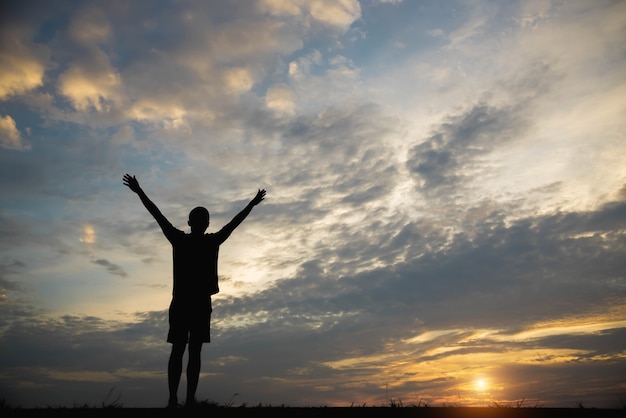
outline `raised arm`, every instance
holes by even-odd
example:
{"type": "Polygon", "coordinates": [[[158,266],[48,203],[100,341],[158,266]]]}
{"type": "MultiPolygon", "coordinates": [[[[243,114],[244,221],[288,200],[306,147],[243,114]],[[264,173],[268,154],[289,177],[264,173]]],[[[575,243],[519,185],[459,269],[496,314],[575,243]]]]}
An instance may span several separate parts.
{"type": "Polygon", "coordinates": [[[240,212],[226,225],[217,233],[221,235],[222,241],[226,240],[234,230],[234,229],[238,227],[249,214],[254,206],[258,205],[262,201],[263,201],[266,194],[265,189],[259,189],[256,195],[241,212],[240,212]]]}
{"type": "Polygon", "coordinates": [[[137,194],[145,207],[158,223],[165,235],[169,238],[169,235],[174,227],[160,211],[156,205],[150,200],[140,186],[138,181],[135,176],[130,176],[129,174],[125,174],[123,178],[123,183],[131,190],[137,194]]]}

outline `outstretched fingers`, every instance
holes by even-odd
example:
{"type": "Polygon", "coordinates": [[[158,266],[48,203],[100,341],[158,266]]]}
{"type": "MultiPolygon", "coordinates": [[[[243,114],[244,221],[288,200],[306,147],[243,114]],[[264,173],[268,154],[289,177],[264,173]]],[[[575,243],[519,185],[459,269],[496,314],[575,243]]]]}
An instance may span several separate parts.
{"type": "Polygon", "coordinates": [[[253,200],[253,202],[255,205],[259,203],[263,200],[264,200],[266,194],[266,190],[264,189],[259,189],[257,193],[257,194],[253,200]]]}
{"type": "Polygon", "coordinates": [[[139,191],[139,184],[135,176],[130,176],[129,174],[125,174],[123,178],[123,184],[131,189],[132,191],[137,192],[138,189],[139,191]]]}

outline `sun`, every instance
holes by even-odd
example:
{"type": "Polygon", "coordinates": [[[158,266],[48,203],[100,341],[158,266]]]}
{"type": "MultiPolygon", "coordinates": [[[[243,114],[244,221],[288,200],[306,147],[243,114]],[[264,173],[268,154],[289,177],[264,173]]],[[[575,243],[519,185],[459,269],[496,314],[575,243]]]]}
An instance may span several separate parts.
{"type": "Polygon", "coordinates": [[[483,391],[487,389],[487,383],[486,379],[482,378],[480,378],[475,381],[475,386],[478,391],[483,391]]]}

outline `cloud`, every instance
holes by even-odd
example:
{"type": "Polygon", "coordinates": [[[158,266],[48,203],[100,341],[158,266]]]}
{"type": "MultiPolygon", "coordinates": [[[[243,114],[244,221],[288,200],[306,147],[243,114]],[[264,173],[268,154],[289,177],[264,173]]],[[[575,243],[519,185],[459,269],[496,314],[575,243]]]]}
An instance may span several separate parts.
{"type": "Polygon", "coordinates": [[[119,75],[106,70],[106,66],[96,71],[89,71],[79,67],[73,67],[59,77],[59,89],[60,93],[68,98],[76,110],[83,111],[93,108],[100,112],[105,111],[109,111],[111,106],[110,102],[115,100],[116,95],[116,91],[120,86],[120,80],[119,75]]]}
{"type": "MultiPolygon", "coordinates": [[[[554,91],[559,91],[562,81],[558,73],[549,65],[539,62],[532,62],[505,78],[500,79],[479,94],[462,108],[442,116],[440,121],[434,123],[429,134],[408,149],[406,167],[416,178],[418,189],[432,197],[448,199],[463,195],[465,199],[480,199],[489,193],[491,199],[503,186],[495,180],[497,173],[523,169],[519,166],[522,162],[527,167],[540,165],[535,161],[527,160],[536,157],[532,147],[535,140],[537,126],[545,126],[546,122],[540,122],[536,117],[537,112],[543,110],[544,103],[549,101],[554,91]],[[522,143],[526,144],[526,155],[521,155],[518,149],[522,143]],[[518,150],[514,158],[509,155],[513,150],[518,150]]],[[[539,188],[541,176],[527,180],[526,188],[539,188]]],[[[562,177],[545,177],[555,182],[562,181],[562,177]]],[[[510,194],[515,193],[515,187],[510,187],[510,194]]],[[[533,176],[530,169],[528,175],[533,176]]]]}
{"type": "Polygon", "coordinates": [[[74,405],[78,402],[90,405],[100,405],[113,385],[121,392],[124,400],[133,390],[125,385],[134,379],[144,382],[154,380],[153,389],[140,396],[144,405],[151,405],[148,397],[167,389],[161,388],[168,348],[162,335],[167,325],[166,311],[138,313],[139,323],[132,325],[86,316],[65,316],[61,318],[49,319],[42,315],[14,322],[4,334],[1,343],[4,355],[0,365],[5,372],[0,380],[1,391],[23,405],[19,397],[11,396],[16,393],[16,388],[24,388],[28,392],[42,393],[44,401],[37,406],[74,405]],[[133,373],[138,363],[143,363],[143,373],[133,373]],[[18,351],[30,346],[28,355],[18,351]],[[121,359],[120,354],[125,351],[131,356],[121,359]],[[5,344],[7,338],[14,340],[13,344],[5,344]],[[33,338],[32,331],[39,333],[33,338]]]}
{"type": "Polygon", "coordinates": [[[0,249],[7,252],[14,248],[18,248],[33,242],[40,242],[36,237],[31,224],[30,224],[22,218],[3,210],[0,214],[0,231],[6,240],[0,243],[0,249]]]}
{"type": "Polygon", "coordinates": [[[8,115],[4,116],[0,115],[0,147],[8,149],[22,150],[26,150],[30,149],[30,146],[23,144],[22,136],[16,126],[14,119],[8,115]]]}
{"type": "Polygon", "coordinates": [[[521,27],[531,26],[536,28],[541,22],[550,17],[551,13],[551,10],[554,6],[550,1],[534,1],[532,2],[526,2],[521,5],[522,9],[518,20],[521,27]]]}
{"type": "Polygon", "coordinates": [[[128,275],[123,268],[105,259],[95,259],[91,262],[103,267],[110,273],[117,276],[124,278],[128,277],[128,275]]]}
{"type": "Polygon", "coordinates": [[[112,30],[111,25],[104,10],[92,4],[87,4],[76,11],[74,19],[70,23],[68,30],[68,37],[78,44],[81,44],[89,48],[93,48],[100,44],[106,44],[110,39],[112,35],[112,30]]]}
{"type": "Polygon", "coordinates": [[[486,104],[478,104],[463,114],[452,117],[438,128],[422,143],[413,147],[410,152],[407,162],[409,169],[423,181],[421,186],[428,190],[442,188],[446,190],[454,189],[468,178],[474,178],[476,169],[475,164],[479,163],[481,157],[492,151],[502,143],[510,140],[520,133],[520,129],[523,125],[518,115],[514,109],[501,108],[493,108],[486,104]]]}
{"type": "Polygon", "coordinates": [[[277,320],[304,321],[323,329],[338,320],[328,313],[353,313],[360,317],[376,316],[371,325],[373,333],[377,324],[393,321],[395,326],[387,331],[398,338],[418,321],[438,329],[458,326],[495,328],[506,327],[522,317],[527,321],[549,318],[558,311],[573,313],[593,293],[595,301],[610,300],[612,293],[623,285],[623,279],[615,280],[614,275],[625,266],[618,256],[623,249],[621,226],[614,224],[626,209],[623,204],[610,204],[595,212],[540,217],[518,221],[507,227],[495,212],[484,217],[471,234],[458,234],[450,243],[433,235],[441,232],[427,230],[425,222],[414,222],[411,240],[399,240],[400,232],[392,233],[383,240],[379,237],[368,244],[366,237],[358,241],[346,231],[338,233],[337,241],[326,241],[326,245],[338,245],[318,254],[318,258],[303,264],[301,270],[290,280],[276,283],[276,287],[223,307],[218,303],[216,309],[224,310],[224,318],[257,311],[283,313],[277,320]],[[342,242],[348,247],[362,248],[360,259],[365,259],[369,248],[379,264],[392,261],[388,257],[399,251],[406,255],[405,261],[385,267],[367,269],[359,273],[344,274],[342,267],[352,261],[348,256],[330,261],[326,256],[344,250],[342,242]],[[291,295],[283,299],[273,298],[274,294],[291,295]],[[433,246],[437,239],[443,241],[440,248],[433,246]],[[559,306],[550,301],[559,297],[559,306]],[[463,311],[472,312],[471,316],[464,315],[463,311]]]}
{"type": "MultiPolygon", "coordinates": [[[[307,404],[322,395],[327,405],[345,405],[353,399],[365,402],[385,401],[385,384],[391,396],[409,401],[416,392],[429,403],[450,402],[462,394],[466,405],[472,398],[469,386],[480,371],[501,386],[500,399],[518,399],[562,405],[570,400],[561,376],[572,376],[583,382],[603,378],[602,389],[617,385],[621,376],[613,364],[619,360],[624,317],[623,302],[613,297],[624,284],[616,273],[623,271],[625,205],[616,201],[595,211],[537,216],[506,225],[495,213],[484,215],[471,235],[462,233],[441,247],[434,246],[439,229],[429,229],[425,219],[406,226],[413,229],[405,240],[400,230],[384,239],[368,237],[358,242],[348,230],[341,230],[327,253],[301,263],[299,271],[259,292],[237,296],[222,294],[214,302],[213,337],[217,344],[207,347],[206,369],[210,373],[202,378],[200,397],[208,390],[211,399],[229,399],[233,393],[241,393],[240,402],[276,404],[288,399],[307,404]],[[353,272],[340,269],[347,259],[328,260],[326,256],[338,250],[367,245],[382,263],[402,245],[406,257],[404,262],[353,272]],[[520,379],[538,372],[555,386],[538,391],[519,385],[520,379]],[[457,376],[441,374],[453,366],[457,376]],[[385,363],[384,372],[376,365],[385,363]]],[[[4,376],[0,382],[5,389],[16,378],[33,393],[52,403],[73,402],[63,394],[76,382],[99,389],[96,394],[79,391],[81,401],[99,403],[113,382],[124,398],[133,394],[132,404],[152,401],[131,389],[141,381],[146,393],[162,393],[168,345],[163,341],[166,330],[166,311],[140,313],[130,322],[107,321],[90,316],[66,316],[55,319],[19,317],[1,338],[4,376]]],[[[609,402],[606,390],[592,398],[609,402]]]]}
{"type": "MultiPolygon", "coordinates": [[[[0,305],[5,306],[13,299],[11,294],[16,294],[22,292],[23,290],[22,286],[19,281],[15,280],[14,278],[18,277],[18,272],[27,266],[22,261],[14,259],[4,260],[0,265],[0,305]]],[[[8,315],[3,317],[7,320],[8,315]]]]}
{"type": "Polygon", "coordinates": [[[28,27],[20,27],[3,19],[3,23],[0,32],[0,100],[5,100],[11,97],[29,92],[43,85],[45,72],[49,53],[47,47],[29,41],[30,32],[28,27]]]}
{"type": "Polygon", "coordinates": [[[285,85],[272,85],[268,90],[266,94],[266,106],[276,112],[280,114],[293,115],[295,112],[295,106],[293,93],[289,87],[285,85]]]}
{"type": "Polygon", "coordinates": [[[320,21],[336,26],[345,30],[357,19],[359,18],[361,12],[359,2],[355,0],[345,0],[335,1],[317,0],[310,3],[310,12],[312,17],[320,21]]]}
{"type": "Polygon", "coordinates": [[[361,10],[359,2],[355,0],[342,0],[338,1],[322,0],[307,1],[305,0],[289,1],[277,0],[264,0],[259,3],[260,9],[277,16],[296,16],[300,18],[305,18],[307,14],[315,20],[327,25],[340,29],[343,31],[347,30],[353,22],[360,18],[361,10]]]}
{"type": "MultiPolygon", "coordinates": [[[[464,358],[476,365],[482,353],[490,364],[505,368],[524,357],[531,368],[546,349],[547,340],[536,340],[527,348],[528,341],[516,324],[530,330],[533,324],[548,335],[583,333],[591,338],[597,330],[580,328],[580,306],[589,306],[589,294],[598,302],[592,309],[602,313],[593,320],[606,328],[623,327],[623,301],[612,300],[612,295],[624,282],[614,283],[613,275],[624,267],[618,256],[624,249],[622,233],[612,234],[616,225],[610,222],[626,209],[622,204],[607,206],[596,212],[541,217],[493,228],[493,219],[485,218],[474,236],[457,236],[451,243],[432,253],[425,249],[434,242],[434,237],[414,232],[410,241],[403,241],[409,255],[404,263],[334,278],[338,267],[324,262],[325,254],[304,264],[294,279],[277,282],[276,286],[245,298],[228,299],[214,305],[227,330],[219,338],[254,338],[256,329],[260,336],[280,327],[284,332],[273,331],[274,343],[279,338],[311,344],[305,335],[313,333],[323,351],[315,343],[304,357],[322,359],[343,376],[343,383],[359,377],[367,381],[396,378],[405,383],[411,379],[399,376],[415,367],[422,392],[436,394],[435,377],[444,366],[434,364],[432,372],[427,365],[430,360],[449,364],[457,355],[459,368],[467,367],[464,358]],[[451,338],[426,340],[412,351],[403,350],[397,341],[413,337],[416,330],[443,330],[457,328],[463,330],[449,334],[451,338]],[[519,340],[502,334],[503,343],[492,343],[494,329],[519,329],[519,340]],[[541,319],[554,317],[559,312],[566,317],[567,326],[558,331],[541,319]],[[611,325],[611,318],[604,316],[607,304],[613,307],[618,323],[611,325]],[[385,363],[386,377],[378,376],[377,364],[385,363]],[[231,317],[233,322],[250,321],[248,325],[230,328],[231,317]],[[596,231],[583,239],[579,234],[584,232],[596,231]],[[607,239],[600,252],[598,242],[607,239]],[[334,343],[321,343],[329,337],[334,343]],[[591,266],[605,266],[601,271],[591,266]],[[469,339],[474,329],[477,337],[469,339]],[[484,328],[488,333],[480,336],[484,328]]],[[[559,348],[563,350],[552,362],[563,365],[575,359],[612,354],[605,358],[618,361],[613,348],[596,346],[595,355],[562,339],[559,348]]],[[[375,240],[378,255],[382,260],[391,249],[385,241],[375,240]]],[[[345,241],[359,248],[366,244],[346,237],[345,241]]],[[[308,365],[313,369],[305,374],[312,380],[318,366],[308,365]]],[[[282,360],[291,366],[289,353],[280,353],[282,360]]],[[[362,386],[361,397],[368,390],[362,386]]]]}

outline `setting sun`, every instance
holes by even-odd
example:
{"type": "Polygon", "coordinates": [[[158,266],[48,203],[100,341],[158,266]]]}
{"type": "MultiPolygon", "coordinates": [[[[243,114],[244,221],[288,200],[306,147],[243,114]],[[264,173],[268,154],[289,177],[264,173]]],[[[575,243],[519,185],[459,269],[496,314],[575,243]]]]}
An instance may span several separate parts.
{"type": "Polygon", "coordinates": [[[475,381],[476,390],[483,391],[487,389],[487,382],[484,378],[480,378],[475,381]]]}

